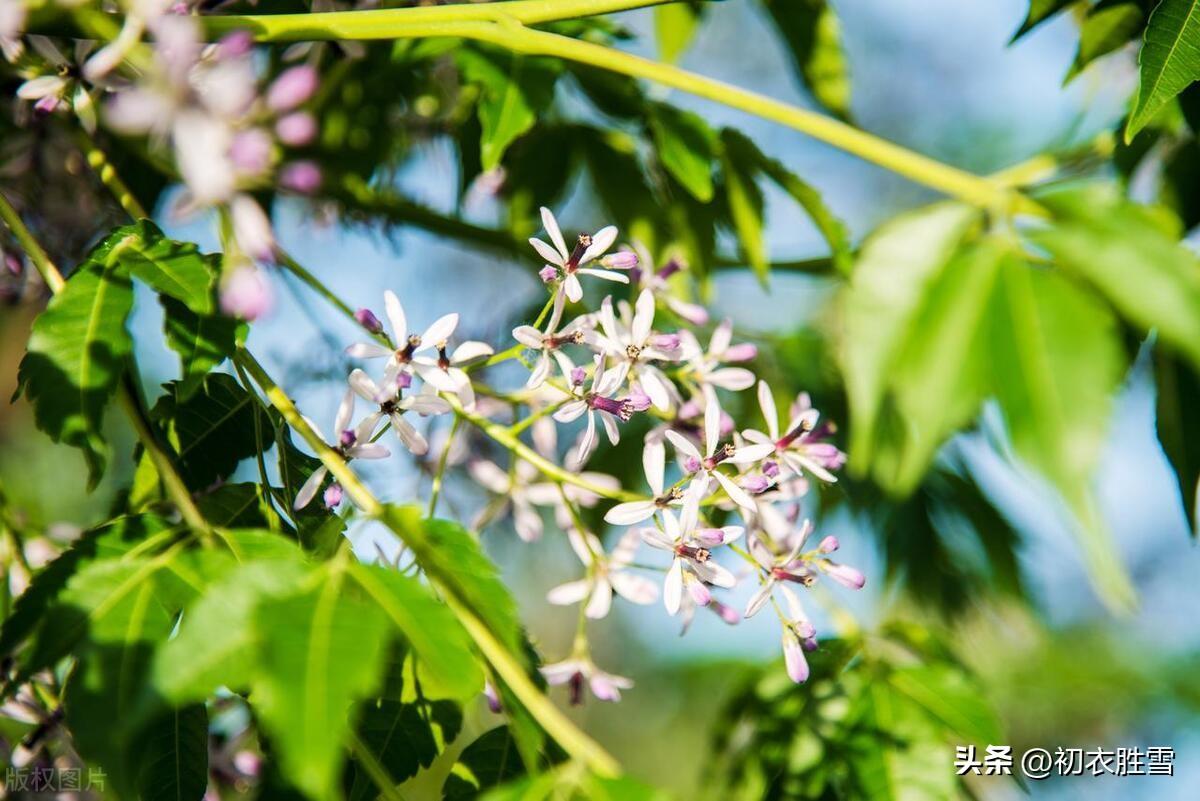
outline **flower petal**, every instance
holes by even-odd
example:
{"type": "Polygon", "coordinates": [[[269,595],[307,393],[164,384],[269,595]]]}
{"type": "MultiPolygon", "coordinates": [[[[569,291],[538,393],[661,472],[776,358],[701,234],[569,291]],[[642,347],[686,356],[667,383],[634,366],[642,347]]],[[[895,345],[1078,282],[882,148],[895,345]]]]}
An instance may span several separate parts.
{"type": "Polygon", "coordinates": [[[779,439],[778,424],[778,415],[772,392],[768,384],[761,379],[758,383],[757,393],[761,411],[765,420],[768,432],[772,441],[779,439]]]}
{"type": "Polygon", "coordinates": [[[385,312],[392,327],[393,340],[397,347],[401,348],[405,346],[408,337],[407,320],[404,310],[398,298],[394,292],[388,290],[384,292],[385,312]]]}
{"type": "Polygon", "coordinates": [[[540,214],[543,224],[545,230],[564,261],[569,257],[570,252],[567,248],[561,230],[553,213],[547,207],[540,207],[540,214]]]}
{"type": "Polygon", "coordinates": [[[663,597],[665,607],[669,614],[673,616],[678,613],[681,602],[683,585],[682,568],[682,560],[674,559],[664,582],[663,597]]]}
{"type": "Polygon", "coordinates": [[[654,501],[639,501],[619,504],[606,512],[604,520],[613,525],[623,526],[630,525],[649,519],[655,514],[657,507],[654,501]]]}

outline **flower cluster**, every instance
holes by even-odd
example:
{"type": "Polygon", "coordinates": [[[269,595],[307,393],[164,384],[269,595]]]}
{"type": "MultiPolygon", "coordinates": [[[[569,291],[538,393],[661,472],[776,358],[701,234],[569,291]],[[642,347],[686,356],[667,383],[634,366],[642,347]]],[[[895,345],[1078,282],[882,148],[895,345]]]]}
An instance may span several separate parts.
{"type": "MultiPolygon", "coordinates": [[[[609,254],[618,234],[613,226],[579,236],[569,248],[553,214],[542,208],[542,220],[551,244],[532,238],[551,295],[537,321],[512,330],[516,345],[488,362],[519,360],[529,369],[523,388],[506,394],[491,389],[476,406],[476,390],[486,386],[470,369],[494,351],[480,341],[448,346],[459,322],[457,314],[443,315],[420,334],[410,334],[405,312],[395,294],[385,293],[385,312],[392,334],[369,309],[359,310],[355,319],[377,339],[347,348],[352,359],[386,359],[378,380],[354,369],[330,444],[347,458],[378,458],[387,452],[374,442],[379,422],[386,420],[406,449],[421,457],[430,447],[409,418],[455,412],[477,422],[524,406],[530,415],[508,426],[511,463],[507,468],[467,451],[465,468],[475,483],[494,495],[474,521],[480,530],[509,512],[520,538],[530,542],[545,535],[542,509],[549,510],[584,567],[582,577],[551,589],[547,600],[558,605],[583,604],[575,645],[566,659],[543,668],[549,683],[569,685],[575,701],[587,686],[602,700],[616,700],[633,682],[597,668],[587,646],[586,622],[607,616],[616,596],[639,605],[653,604],[660,596],[669,615],[681,617],[685,631],[697,610],[705,607],[731,625],[771,604],[779,618],[788,673],[798,683],[809,676],[804,652],[817,647],[816,633],[792,584],[810,587],[824,576],[853,589],[864,585],[863,574],[829,558],[838,541],[830,536],[806,551],[813,524],[800,516],[799,503],[813,482],[833,483],[845,457],[831,440],[834,430],[801,393],[781,419],[771,387],[746,367],[758,356],[755,345],[735,342],[729,320],[713,326],[704,345],[694,329],[708,323],[707,311],[676,296],[668,279],[685,268],[677,259],[655,271],[643,249],[628,248],[609,254]],[[640,458],[648,492],[641,496],[623,489],[613,476],[584,470],[603,438],[618,445],[623,427],[639,415],[647,422],[640,458]],[[722,406],[722,395],[755,388],[763,424],[739,428],[722,406]],[[579,311],[585,296],[583,277],[631,285],[628,299],[605,296],[591,311],[579,311]],[[607,553],[598,533],[588,529],[579,510],[608,502],[603,521],[622,530],[615,549],[607,553]],[[742,614],[718,597],[742,581],[757,581],[758,588],[742,614]],[[359,424],[349,425],[355,396],[375,407],[359,424]],[[665,554],[664,564],[639,563],[635,556],[642,545],[665,554]],[[558,425],[578,434],[560,458],[558,425]],[[534,447],[511,444],[528,429],[534,447]],[[723,552],[743,563],[732,570],[723,552]]],[[[319,471],[295,500],[299,506],[312,500],[325,477],[319,471]]],[[[330,507],[342,500],[336,483],[323,496],[330,507]]]]}

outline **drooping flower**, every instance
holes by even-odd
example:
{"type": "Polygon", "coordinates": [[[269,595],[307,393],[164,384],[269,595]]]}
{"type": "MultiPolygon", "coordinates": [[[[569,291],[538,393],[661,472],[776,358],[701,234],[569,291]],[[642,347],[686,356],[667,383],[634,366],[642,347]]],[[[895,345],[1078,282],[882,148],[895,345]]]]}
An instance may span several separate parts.
{"type": "Polygon", "coordinates": [[[648,290],[643,290],[637,298],[636,308],[628,322],[618,319],[614,313],[611,297],[606,297],[602,303],[599,318],[603,334],[597,342],[605,352],[616,358],[623,373],[633,375],[656,407],[663,410],[670,409],[672,386],[664,374],[654,365],[653,361],[677,361],[680,357],[680,339],[678,335],[652,333],[655,310],[654,295],[648,290]]]}
{"type": "Polygon", "coordinates": [[[545,665],[540,670],[549,685],[555,686],[565,684],[569,687],[571,705],[580,705],[583,701],[583,690],[586,685],[597,699],[603,701],[615,702],[620,700],[620,691],[630,689],[634,686],[634,682],[628,678],[605,672],[597,667],[587,655],[579,655],[556,663],[545,665]]]}
{"type": "Polygon", "coordinates": [[[594,534],[571,528],[568,532],[569,540],[576,554],[587,569],[587,577],[559,585],[549,591],[546,598],[551,604],[562,605],[586,602],[585,615],[590,619],[604,618],[610,610],[614,592],[632,603],[643,605],[653,603],[658,595],[658,589],[654,582],[627,569],[633,560],[639,540],[639,533],[631,528],[620,540],[611,555],[606,555],[599,540],[594,534]]]}
{"type": "Polygon", "coordinates": [[[388,357],[388,361],[380,388],[381,400],[393,396],[403,375],[411,376],[415,369],[414,355],[443,344],[457,326],[459,317],[457,313],[446,314],[439,318],[420,335],[409,335],[406,314],[397,296],[390,289],[384,292],[385,314],[392,328],[394,348],[385,347],[377,342],[357,343],[348,347],[345,352],[351,357],[368,359],[388,357]]]}
{"type": "Polygon", "coordinates": [[[616,399],[612,397],[623,382],[623,375],[616,371],[606,371],[604,365],[605,358],[601,355],[596,357],[589,391],[583,392],[582,387],[585,377],[581,368],[575,368],[565,376],[574,398],[562,406],[553,416],[558,422],[569,423],[586,414],[587,420],[585,433],[578,450],[577,461],[578,465],[585,463],[596,443],[596,416],[600,417],[610,442],[615,446],[619,441],[619,430],[616,421],[628,422],[636,411],[634,403],[627,399],[616,399]]]}
{"type": "MultiPolygon", "coordinates": [[[[749,550],[752,556],[765,573],[762,585],[751,598],[744,613],[746,618],[752,617],[767,603],[778,582],[795,582],[809,587],[815,580],[813,572],[806,560],[800,558],[800,553],[812,529],[812,523],[806,519],[790,551],[779,557],[774,556],[758,536],[749,539],[749,550]]],[[[791,592],[785,587],[785,592],[791,592]]]]}
{"type": "Polygon", "coordinates": [[[669,614],[674,615],[679,611],[683,592],[685,588],[698,605],[707,605],[711,599],[707,584],[729,588],[737,583],[731,572],[713,560],[711,550],[741,537],[744,529],[738,526],[726,526],[719,528],[699,528],[699,504],[702,492],[691,488],[685,497],[679,518],[669,509],[662,510],[663,529],[645,528],[640,531],[644,541],[653,547],[672,553],[673,558],[664,583],[663,596],[665,606],[669,614]]]}
{"type": "Polygon", "coordinates": [[[380,401],[382,389],[362,369],[354,369],[348,377],[348,383],[355,394],[369,402],[378,404],[378,411],[373,413],[364,422],[370,421],[372,430],[379,419],[387,418],[403,445],[414,455],[421,456],[428,452],[428,442],[404,416],[404,412],[413,412],[424,416],[450,412],[450,405],[436,394],[423,392],[402,396],[402,389],[398,388],[395,394],[380,401]]]}
{"type": "Polygon", "coordinates": [[[613,225],[603,228],[592,235],[580,234],[573,249],[569,251],[554,215],[547,208],[541,207],[541,214],[544,227],[554,246],[552,246],[537,238],[530,238],[529,242],[537,252],[557,274],[556,278],[560,283],[560,295],[556,302],[561,303],[563,297],[577,303],[582,297],[582,287],[577,276],[587,275],[621,283],[629,283],[628,277],[621,272],[585,267],[607,251],[616,239],[617,230],[613,225]]]}
{"type": "Polygon", "coordinates": [[[680,332],[683,357],[689,364],[692,378],[704,388],[712,387],[734,391],[740,391],[754,385],[755,375],[746,368],[722,366],[728,363],[750,361],[756,356],[757,350],[754,345],[747,343],[732,345],[732,321],[726,319],[714,329],[707,350],[703,349],[694,335],[686,329],[680,332]]]}
{"type": "Polygon", "coordinates": [[[683,500],[683,493],[678,487],[673,487],[668,491],[664,491],[665,479],[665,448],[661,441],[654,440],[644,443],[642,462],[647,483],[651,490],[653,497],[647,500],[621,503],[609,509],[604,518],[606,522],[615,525],[632,525],[651,518],[660,510],[672,505],[679,505],[683,500]]]}
{"type": "MultiPolygon", "coordinates": [[[[666,430],[665,435],[685,459],[685,469],[691,473],[701,473],[716,480],[729,496],[738,506],[753,512],[756,508],[752,497],[731,478],[718,469],[722,463],[742,465],[759,461],[773,451],[771,445],[753,445],[738,448],[732,442],[719,447],[720,421],[721,410],[711,398],[706,404],[703,433],[706,451],[703,455],[689,439],[673,430],[666,430]]],[[[698,478],[707,485],[707,479],[698,478]]]]}
{"type": "Polygon", "coordinates": [[[759,381],[757,393],[759,404],[767,426],[767,433],[751,429],[743,431],[743,436],[750,442],[771,445],[774,454],[796,474],[801,475],[806,471],[826,482],[837,482],[837,477],[830,471],[840,469],[845,460],[845,455],[832,444],[822,440],[830,432],[827,426],[818,428],[819,412],[811,406],[807,393],[802,393],[792,407],[792,415],[784,432],[780,434],[779,419],[771,389],[765,381],[759,381]]]}
{"type": "MultiPolygon", "coordinates": [[[[354,411],[355,393],[353,389],[348,389],[339,405],[334,422],[335,439],[330,441],[311,420],[305,419],[309,426],[344,459],[380,459],[385,458],[391,454],[384,446],[370,442],[378,418],[373,416],[366,418],[356,427],[350,428],[350,421],[354,411]]],[[[328,472],[327,468],[322,465],[303,484],[294,501],[293,508],[297,510],[304,508],[309,504],[322,484],[328,472]]],[[[337,493],[339,502],[341,493],[337,493]]]]}
{"type": "Polygon", "coordinates": [[[531,325],[524,325],[514,328],[512,332],[514,338],[521,344],[538,352],[537,361],[525,385],[528,390],[542,386],[552,370],[552,359],[556,362],[564,375],[569,375],[575,365],[562,349],[567,344],[581,344],[587,339],[591,324],[590,316],[582,315],[558,331],[557,327],[560,322],[563,309],[561,305],[555,303],[544,333],[531,325]]]}
{"type": "Polygon", "coordinates": [[[675,295],[668,282],[671,277],[687,269],[683,261],[677,257],[672,257],[656,271],[648,250],[641,243],[635,243],[632,250],[636,255],[636,264],[631,275],[633,282],[642,288],[650,290],[656,298],[682,319],[694,325],[705,325],[709,319],[708,312],[703,306],[685,301],[675,295]]]}

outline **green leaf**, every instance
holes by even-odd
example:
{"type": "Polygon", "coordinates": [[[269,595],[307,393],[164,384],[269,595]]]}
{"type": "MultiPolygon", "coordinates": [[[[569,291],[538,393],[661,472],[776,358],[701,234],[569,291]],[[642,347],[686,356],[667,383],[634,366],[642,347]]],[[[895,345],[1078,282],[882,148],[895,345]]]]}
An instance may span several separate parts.
{"type": "Polygon", "coordinates": [[[196,314],[207,315],[215,310],[213,290],[217,273],[216,256],[202,254],[196,245],[174,241],[165,237],[150,220],[142,220],[114,232],[121,237],[113,246],[112,255],[118,257],[134,276],[150,285],[155,291],[180,301],[196,314]]]}
{"type": "MultiPolygon", "coordinates": [[[[445,747],[457,737],[462,721],[461,710],[449,701],[407,703],[391,699],[380,699],[363,705],[356,730],[359,740],[391,778],[398,783],[412,777],[422,768],[428,768],[445,747]]],[[[347,801],[374,801],[380,792],[365,770],[354,760],[350,760],[343,781],[347,801]]]]}
{"type": "Polygon", "coordinates": [[[880,682],[869,684],[857,698],[853,712],[863,727],[849,742],[851,768],[864,797],[885,801],[916,801],[920,799],[952,799],[958,797],[953,772],[946,769],[948,746],[938,730],[915,703],[880,682]]]}
{"type": "Polygon", "coordinates": [[[334,797],[343,759],[343,746],[349,727],[348,707],[356,700],[372,694],[380,680],[387,620],[377,607],[345,592],[343,569],[335,563],[332,569],[318,574],[316,584],[285,598],[262,600],[254,613],[259,665],[252,680],[252,698],[263,725],[277,747],[283,773],[295,787],[316,801],[334,797]]]}
{"type": "Polygon", "coordinates": [[[961,670],[944,664],[926,664],[899,668],[889,673],[888,680],[892,687],[918,704],[944,725],[946,729],[964,742],[976,744],[981,750],[990,745],[1000,743],[1003,736],[999,720],[980,687],[961,670]]]}
{"type": "Polygon", "coordinates": [[[699,9],[681,1],[659,6],[654,9],[654,26],[660,61],[675,63],[693,40],[699,21],[699,9]]]}
{"type": "Polygon", "coordinates": [[[263,508],[264,499],[260,493],[259,485],[251,483],[222,484],[214,490],[197,498],[197,506],[205,518],[211,525],[221,527],[252,527],[265,526],[267,518],[263,508]]]}
{"type": "Polygon", "coordinates": [[[1200,0],[1161,0],[1149,18],[1139,59],[1140,71],[1139,84],[1125,132],[1125,139],[1128,143],[1157,113],[1162,107],[1200,77],[1200,0]]]}
{"type": "Polygon", "coordinates": [[[18,385],[33,405],[36,425],[55,441],[82,449],[89,471],[88,490],[94,489],[105,469],[107,446],[100,430],[104,410],[115,391],[133,343],[125,327],[133,302],[132,282],[119,259],[112,258],[114,247],[124,237],[120,228],[98,245],[34,322],[26,353],[19,366],[18,385]]]}
{"type": "Polygon", "coordinates": [[[198,801],[204,797],[208,782],[208,713],[203,703],[168,711],[152,721],[140,735],[137,762],[136,784],[139,797],[143,799],[161,799],[165,801],[198,801]]]}
{"type": "Polygon", "coordinates": [[[418,675],[424,695],[432,699],[449,698],[466,701],[482,691],[483,675],[471,649],[471,640],[449,608],[434,598],[429,589],[417,581],[398,572],[380,567],[357,563],[350,566],[350,576],[383,612],[405,637],[419,661],[418,675]]]}
{"type": "Polygon", "coordinates": [[[850,114],[851,85],[848,65],[842,47],[840,22],[835,11],[826,0],[763,0],[776,26],[786,42],[796,67],[802,76],[808,89],[818,102],[837,116],[846,119],[850,114]]]}
{"type": "Polygon", "coordinates": [[[1077,4],[1081,0],[1030,0],[1028,13],[1025,19],[1010,41],[1010,44],[1016,41],[1043,22],[1067,8],[1077,4]]]}
{"type": "Polygon", "coordinates": [[[480,94],[477,110],[481,128],[481,160],[484,171],[497,167],[510,144],[533,127],[539,113],[550,105],[559,71],[559,65],[553,60],[503,52],[489,48],[462,47],[456,53],[457,62],[467,80],[479,86],[480,94]]]}
{"type": "Polygon", "coordinates": [[[1121,0],[1117,2],[1101,3],[1091,9],[1081,25],[1080,42],[1076,57],[1063,82],[1068,83],[1095,60],[1123,46],[1141,32],[1145,17],[1140,4],[1134,0],[1121,0]]]}
{"type": "Polygon", "coordinates": [[[759,165],[756,150],[748,146],[746,139],[725,128],[721,133],[723,145],[723,173],[726,198],[732,222],[744,255],[755,274],[764,287],[767,283],[769,268],[764,232],[764,199],[756,181],[759,165]]]}
{"type": "Polygon", "coordinates": [[[1155,376],[1157,392],[1156,429],[1158,439],[1175,472],[1186,519],[1194,535],[1200,536],[1200,518],[1197,514],[1200,495],[1200,378],[1194,368],[1190,368],[1165,346],[1158,344],[1155,348],[1155,376]]]}
{"type": "Polygon", "coordinates": [[[1156,329],[1160,337],[1189,357],[1200,368],[1200,261],[1163,230],[1162,222],[1148,209],[1124,200],[1113,186],[1096,185],[1079,189],[1057,192],[1040,199],[1058,218],[1056,224],[1032,233],[1031,238],[1052,254],[1058,264],[1090,280],[1124,316],[1145,330],[1156,329]]]}
{"type": "Polygon", "coordinates": [[[957,203],[944,202],[904,214],[886,223],[865,241],[841,303],[844,327],[842,359],[852,423],[850,466],[862,475],[872,464],[877,425],[893,367],[902,346],[914,330],[918,316],[932,285],[941,274],[969,230],[980,221],[979,211],[957,203]]]}
{"type": "Polygon", "coordinates": [[[204,376],[233,354],[239,330],[245,324],[219,314],[205,315],[196,314],[183,303],[166,295],[161,295],[160,300],[164,310],[164,333],[167,345],[179,355],[182,376],[178,384],[177,392],[181,400],[188,400],[200,386],[204,376]]]}
{"type": "Polygon", "coordinates": [[[515,742],[507,727],[501,726],[484,733],[464,749],[443,786],[443,801],[466,801],[477,798],[482,793],[511,779],[525,775],[526,771],[515,742]]]}
{"type": "Polygon", "coordinates": [[[1003,264],[998,280],[991,343],[994,386],[1016,453],[1056,486],[1079,521],[1078,532],[1089,573],[1101,599],[1113,609],[1126,610],[1135,603],[1134,589],[1095,507],[1089,483],[1104,444],[1112,409],[1112,397],[1126,370],[1127,362],[1114,316],[1105,306],[1058,274],[1011,262],[1003,264]]]}
{"type": "MultiPolygon", "coordinates": [[[[713,195],[712,164],[716,137],[712,130],[698,114],[678,109],[664,102],[651,105],[648,120],[659,158],[666,170],[678,180],[680,184],[698,200],[705,203],[711,200],[713,195]]],[[[660,11],[675,6],[661,6],[660,11]]]]}
{"type": "Polygon", "coordinates": [[[581,775],[579,771],[567,767],[555,771],[518,779],[510,783],[489,790],[483,797],[485,801],[543,801],[547,799],[561,799],[573,801],[667,801],[671,796],[664,792],[627,777],[611,778],[600,777],[589,773],[581,775]]]}

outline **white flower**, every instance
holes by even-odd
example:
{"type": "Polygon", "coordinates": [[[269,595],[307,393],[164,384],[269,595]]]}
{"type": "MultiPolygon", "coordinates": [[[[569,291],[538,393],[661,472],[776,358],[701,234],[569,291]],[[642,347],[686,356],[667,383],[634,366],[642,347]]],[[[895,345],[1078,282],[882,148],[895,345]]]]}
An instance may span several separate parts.
{"type": "Polygon", "coordinates": [[[556,303],[544,333],[529,325],[523,325],[513,329],[513,337],[521,344],[538,352],[538,359],[525,385],[527,389],[535,389],[543,385],[552,368],[552,359],[557,362],[564,375],[569,375],[575,365],[561,348],[568,344],[582,344],[587,338],[587,329],[590,324],[590,318],[586,315],[580,316],[560,330],[556,330],[561,319],[563,308],[556,303]]]}
{"type": "Polygon", "coordinates": [[[607,226],[593,235],[581,234],[573,250],[568,251],[562,233],[554,216],[547,208],[541,207],[541,215],[544,227],[552,242],[552,246],[537,238],[531,238],[529,242],[550,267],[557,268],[558,278],[561,282],[561,291],[555,303],[561,304],[564,296],[572,302],[578,302],[582,297],[582,288],[577,275],[588,275],[622,283],[629,283],[628,277],[621,272],[583,267],[607,251],[616,239],[617,229],[613,226],[607,226]]]}
{"type": "Polygon", "coordinates": [[[475,406],[475,394],[469,377],[462,367],[492,355],[495,350],[484,342],[468,341],[460,344],[447,356],[446,345],[444,341],[437,344],[438,358],[416,357],[413,361],[413,366],[422,379],[439,390],[456,394],[464,407],[469,410],[475,406]]]}
{"type": "Polygon", "coordinates": [[[699,517],[698,508],[702,491],[689,490],[678,520],[672,511],[664,509],[662,513],[664,532],[654,528],[641,529],[642,537],[650,546],[671,552],[674,558],[666,576],[663,592],[664,604],[669,614],[674,615],[680,610],[682,592],[686,588],[697,605],[707,605],[711,599],[705,583],[727,588],[735,586],[736,580],[732,573],[712,560],[712,549],[741,537],[744,529],[735,525],[719,528],[698,528],[699,517]]]}
{"type": "Polygon", "coordinates": [[[361,369],[356,369],[348,376],[348,382],[352,390],[363,399],[379,405],[379,410],[366,419],[371,421],[373,428],[380,418],[387,417],[402,443],[412,454],[420,456],[428,452],[428,444],[425,439],[404,416],[404,412],[411,411],[421,415],[442,414],[450,411],[450,405],[435,394],[423,392],[401,397],[395,394],[380,401],[381,388],[361,369]]]}
{"type": "MultiPolygon", "coordinates": [[[[766,578],[758,591],[751,598],[743,615],[747,618],[752,617],[763,607],[780,581],[793,581],[807,586],[813,583],[812,572],[803,560],[798,560],[801,551],[813,527],[810,521],[806,520],[802,526],[791,550],[782,556],[775,557],[758,537],[749,538],[749,550],[754,559],[766,574],[766,578]]],[[[786,596],[791,596],[791,591],[785,586],[781,586],[786,596]]],[[[799,608],[798,599],[794,605],[799,608]]]]}
{"type": "Polygon", "coordinates": [[[755,377],[751,371],[744,368],[720,366],[725,362],[738,362],[752,360],[756,354],[756,347],[750,344],[731,345],[732,333],[732,322],[726,319],[714,329],[707,351],[703,350],[693,334],[685,329],[680,334],[684,358],[689,362],[693,376],[698,383],[705,387],[715,387],[733,391],[740,391],[754,385],[755,377]]]}
{"type": "MultiPolygon", "coordinates": [[[[330,441],[313,422],[305,418],[309,426],[344,459],[381,459],[391,455],[384,446],[369,442],[378,419],[372,416],[365,419],[354,429],[348,428],[353,413],[355,395],[354,390],[348,389],[339,405],[334,422],[335,439],[330,441]]],[[[293,505],[294,509],[299,510],[308,505],[316,494],[328,472],[326,466],[321,466],[311,475],[298,492],[293,505]]]]}
{"type": "Polygon", "coordinates": [[[642,459],[643,467],[647,482],[653,494],[650,500],[621,503],[609,509],[604,518],[606,522],[615,525],[631,525],[649,519],[658,511],[670,505],[677,505],[682,502],[683,494],[678,488],[672,488],[670,492],[664,492],[665,478],[665,447],[660,439],[645,442],[642,459]]]}
{"type": "Polygon", "coordinates": [[[643,290],[637,298],[636,308],[628,325],[614,315],[611,297],[606,297],[602,303],[599,318],[604,335],[598,338],[599,345],[609,354],[618,359],[622,372],[633,374],[655,407],[667,411],[670,407],[673,388],[666,376],[650,362],[655,360],[676,361],[679,357],[680,339],[679,335],[653,335],[652,328],[655,312],[654,296],[650,290],[643,290]]]}
{"type": "Polygon", "coordinates": [[[596,440],[596,418],[598,413],[610,441],[614,446],[620,441],[616,419],[627,422],[635,411],[631,401],[611,398],[623,381],[623,374],[618,371],[605,371],[603,355],[597,356],[589,390],[580,394],[584,377],[581,368],[575,368],[566,375],[567,382],[575,397],[553,414],[554,419],[562,423],[572,422],[586,413],[587,421],[585,432],[579,446],[576,462],[580,465],[584,464],[594,448],[596,440]]]}
{"type": "Polygon", "coordinates": [[[13,62],[19,58],[23,51],[23,47],[20,37],[24,29],[27,12],[24,0],[0,0],[0,51],[6,60],[13,62]]]}
{"type": "Polygon", "coordinates": [[[677,257],[670,258],[663,266],[656,271],[648,250],[641,243],[635,242],[633,247],[638,263],[635,273],[638,285],[653,292],[655,297],[665,303],[669,309],[684,320],[694,325],[705,325],[709,318],[708,312],[703,306],[687,302],[675,296],[668,283],[668,279],[675,274],[687,269],[685,264],[677,257]]]}
{"type": "MultiPolygon", "coordinates": [[[[718,448],[721,409],[710,397],[706,404],[704,420],[704,435],[706,450],[704,456],[690,440],[673,430],[666,430],[665,435],[685,458],[685,469],[693,474],[702,472],[716,480],[734,502],[744,509],[752,512],[756,509],[753,497],[717,468],[724,462],[735,465],[742,465],[758,461],[773,451],[773,445],[755,445],[739,448],[730,443],[718,448]]],[[[699,478],[704,483],[707,487],[707,479],[699,478]]]]}
{"type": "Polygon", "coordinates": [[[584,684],[589,686],[593,694],[598,700],[615,702],[620,700],[620,690],[633,688],[634,684],[631,679],[602,671],[586,655],[574,657],[555,663],[543,666],[540,671],[550,685],[569,684],[571,704],[576,705],[582,703],[584,684]]]}
{"type": "Polygon", "coordinates": [[[647,578],[635,574],[625,569],[632,563],[639,539],[638,532],[630,530],[622,537],[611,555],[606,556],[599,539],[589,532],[580,532],[573,528],[568,531],[570,542],[576,554],[588,569],[586,578],[562,584],[550,590],[546,599],[553,604],[565,606],[586,600],[585,615],[595,620],[605,617],[609,612],[614,592],[633,603],[643,605],[652,603],[658,596],[657,586],[647,578]]]}
{"type": "MultiPolygon", "coordinates": [[[[420,335],[409,335],[407,319],[403,307],[394,292],[387,290],[384,294],[386,315],[391,325],[395,350],[385,347],[376,342],[357,343],[347,348],[346,353],[352,357],[369,359],[387,357],[388,361],[378,402],[394,395],[403,374],[411,375],[415,368],[414,356],[428,349],[442,345],[457,327],[460,316],[456,313],[447,314],[439,318],[420,335]]],[[[433,372],[439,368],[422,365],[422,372],[433,372]]]]}
{"type": "Polygon", "coordinates": [[[816,431],[820,413],[809,405],[807,394],[802,394],[793,408],[793,414],[781,436],[776,407],[770,387],[763,381],[759,381],[757,392],[759,404],[767,426],[767,434],[753,429],[742,432],[747,440],[760,444],[770,444],[774,452],[796,475],[802,475],[806,471],[827,482],[836,482],[837,478],[830,470],[840,468],[845,456],[832,444],[822,441],[820,433],[816,431]]]}

